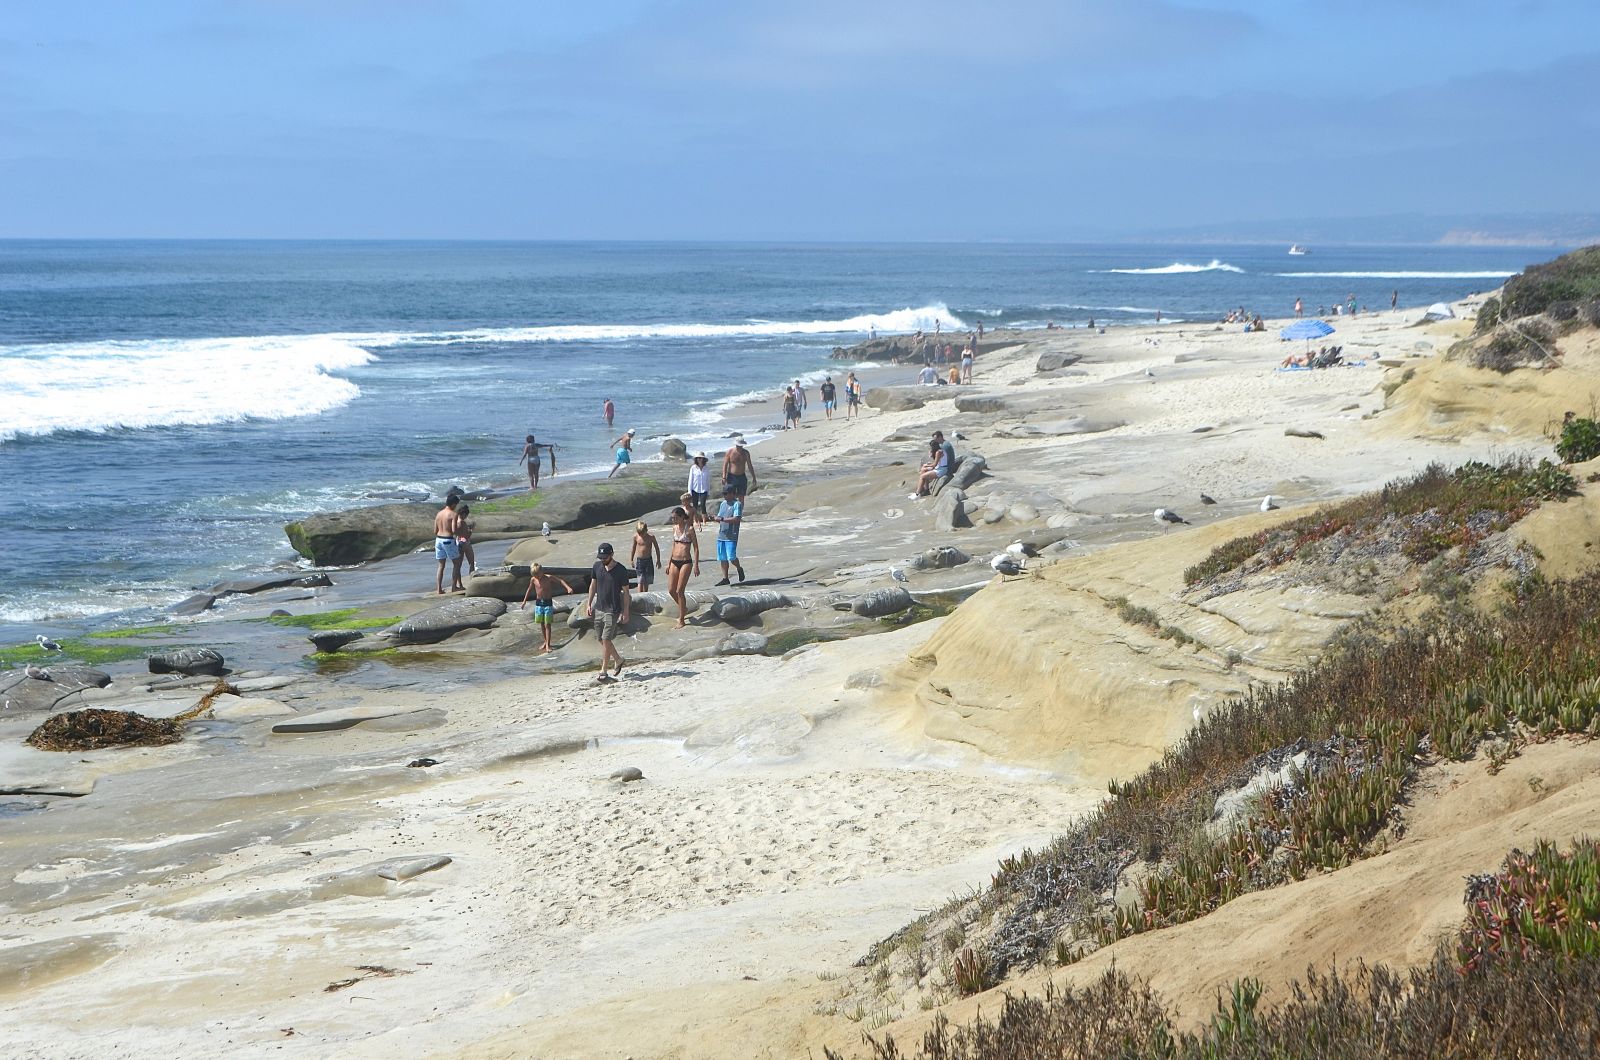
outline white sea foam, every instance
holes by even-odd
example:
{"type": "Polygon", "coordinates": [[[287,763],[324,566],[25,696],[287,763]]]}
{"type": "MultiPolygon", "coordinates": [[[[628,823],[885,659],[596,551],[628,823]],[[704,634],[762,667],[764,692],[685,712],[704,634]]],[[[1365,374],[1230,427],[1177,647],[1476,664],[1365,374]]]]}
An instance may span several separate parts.
{"type": "Polygon", "coordinates": [[[1215,259],[1206,264],[1174,263],[1165,266],[1150,268],[1123,268],[1100,270],[1091,270],[1096,272],[1135,275],[1166,275],[1199,273],[1217,271],[1236,273],[1245,273],[1244,269],[1215,259]]]}
{"type": "Polygon", "coordinates": [[[1509,271],[1298,271],[1275,273],[1280,277],[1317,278],[1433,279],[1503,279],[1516,273],[1509,271]]]}
{"type": "Polygon", "coordinates": [[[475,329],[456,332],[433,332],[383,336],[380,342],[372,342],[373,337],[341,336],[361,340],[363,345],[491,343],[498,342],[568,342],[674,338],[745,337],[863,333],[873,329],[886,333],[932,330],[937,324],[947,331],[964,331],[968,327],[943,304],[933,304],[915,308],[904,308],[882,313],[862,314],[843,319],[800,321],[777,321],[757,319],[727,324],[685,323],[601,324],[577,324],[475,329]]]}
{"type": "Polygon", "coordinates": [[[339,335],[121,341],[0,347],[0,389],[9,399],[0,405],[0,442],[24,435],[231,422],[253,418],[275,419],[316,414],[348,403],[361,393],[355,382],[328,373],[359,367],[376,359],[373,354],[339,335]]]}

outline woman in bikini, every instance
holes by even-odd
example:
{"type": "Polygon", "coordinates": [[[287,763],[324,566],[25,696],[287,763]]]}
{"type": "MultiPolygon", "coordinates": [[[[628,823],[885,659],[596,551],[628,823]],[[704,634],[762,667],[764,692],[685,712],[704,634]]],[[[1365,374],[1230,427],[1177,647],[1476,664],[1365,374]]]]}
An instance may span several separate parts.
{"type": "Polygon", "coordinates": [[[659,543],[655,535],[650,533],[645,522],[641,520],[637,522],[632,544],[631,560],[634,566],[637,576],[639,592],[648,592],[650,584],[655,580],[656,565],[660,559],[659,543]]]}
{"type": "Polygon", "coordinates": [[[683,506],[673,508],[670,518],[673,529],[672,547],[668,573],[670,597],[678,604],[680,616],[675,628],[685,628],[687,615],[686,590],[691,571],[695,577],[700,574],[698,541],[691,516],[683,506]]]}

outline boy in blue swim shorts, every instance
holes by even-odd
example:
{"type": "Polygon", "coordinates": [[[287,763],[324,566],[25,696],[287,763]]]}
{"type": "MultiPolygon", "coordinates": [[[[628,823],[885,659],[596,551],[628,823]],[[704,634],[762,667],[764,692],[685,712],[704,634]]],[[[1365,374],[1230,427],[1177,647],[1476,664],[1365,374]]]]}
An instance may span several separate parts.
{"type": "Polygon", "coordinates": [[[635,429],[629,429],[619,438],[613,444],[615,448],[615,463],[607,478],[615,475],[618,470],[631,463],[631,447],[635,433],[635,429]]]}
{"type": "Polygon", "coordinates": [[[737,555],[738,536],[742,517],[742,503],[739,499],[736,487],[730,483],[724,487],[724,497],[714,518],[718,523],[717,554],[724,577],[716,585],[723,586],[730,584],[729,570],[730,564],[737,570],[740,583],[744,582],[746,577],[737,555]]]}
{"type": "Polygon", "coordinates": [[[576,591],[566,580],[556,575],[544,572],[541,564],[532,564],[529,586],[522,603],[522,609],[526,609],[529,597],[534,599],[534,621],[541,631],[542,639],[541,655],[552,650],[553,602],[554,587],[557,583],[569,594],[576,591]]]}

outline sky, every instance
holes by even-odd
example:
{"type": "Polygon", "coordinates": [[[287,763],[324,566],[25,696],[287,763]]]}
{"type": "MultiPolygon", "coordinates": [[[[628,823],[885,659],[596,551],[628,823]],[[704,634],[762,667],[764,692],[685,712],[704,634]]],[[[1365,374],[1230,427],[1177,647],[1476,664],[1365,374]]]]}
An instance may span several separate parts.
{"type": "Polygon", "coordinates": [[[1600,210],[1600,2],[1584,0],[819,0],[799,4],[741,0],[58,0],[6,4],[0,15],[0,238],[191,237],[813,240],[1042,240],[1108,237],[1237,220],[1600,210]]]}

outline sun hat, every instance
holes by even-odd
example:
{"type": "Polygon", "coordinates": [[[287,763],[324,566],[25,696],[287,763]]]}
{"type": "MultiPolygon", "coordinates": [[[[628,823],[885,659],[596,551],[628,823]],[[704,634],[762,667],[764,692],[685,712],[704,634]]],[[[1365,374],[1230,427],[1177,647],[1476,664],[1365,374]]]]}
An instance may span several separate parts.
{"type": "Polygon", "coordinates": [[[703,451],[696,453],[693,459],[698,460],[708,460],[707,454],[703,451]]]}

